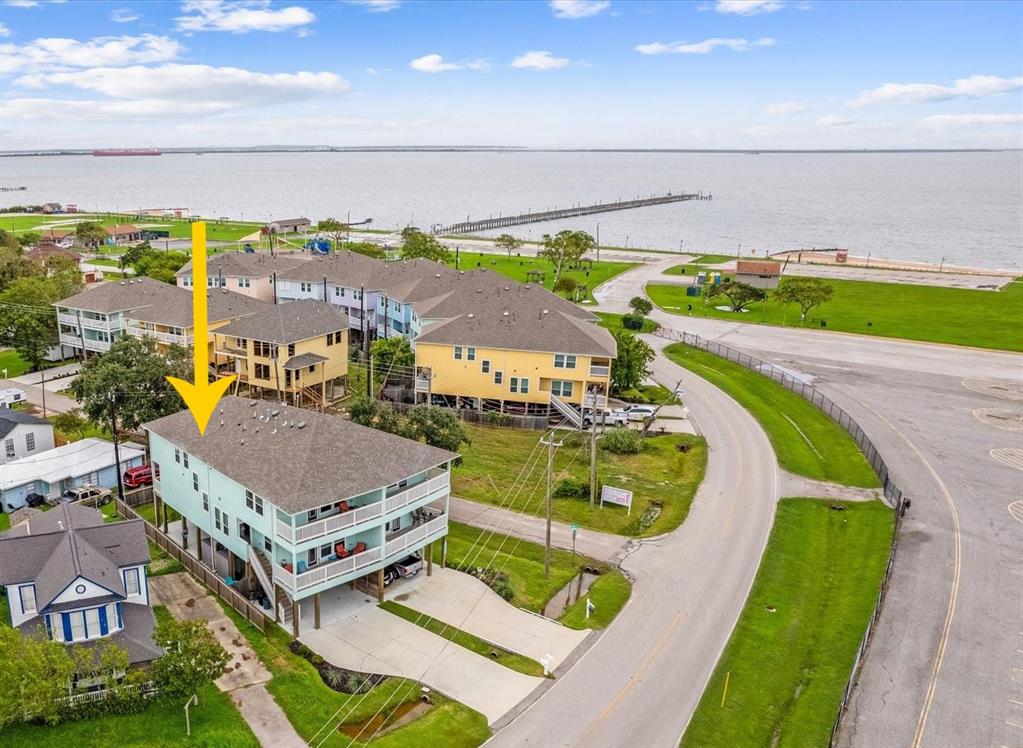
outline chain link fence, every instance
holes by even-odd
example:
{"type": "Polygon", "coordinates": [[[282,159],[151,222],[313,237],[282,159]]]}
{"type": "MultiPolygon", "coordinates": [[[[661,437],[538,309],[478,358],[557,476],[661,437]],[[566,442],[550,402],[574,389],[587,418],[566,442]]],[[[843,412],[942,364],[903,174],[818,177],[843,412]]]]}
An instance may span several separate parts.
{"type": "Polygon", "coordinates": [[[903,493],[894,483],[887,464],[874,444],[855,420],[842,408],[811,385],[795,377],[784,369],[720,343],[703,338],[698,335],[661,326],[652,334],[706,351],[767,377],[806,400],[848,432],[882,483],[884,499],[894,508],[896,525],[879,594],[863,637],[857,650],[853,667],[845,688],[829,739],[829,746],[834,745],[850,698],[857,681],[863,658],[878,618],[894,564],[899,524],[903,506],[903,493]]]}

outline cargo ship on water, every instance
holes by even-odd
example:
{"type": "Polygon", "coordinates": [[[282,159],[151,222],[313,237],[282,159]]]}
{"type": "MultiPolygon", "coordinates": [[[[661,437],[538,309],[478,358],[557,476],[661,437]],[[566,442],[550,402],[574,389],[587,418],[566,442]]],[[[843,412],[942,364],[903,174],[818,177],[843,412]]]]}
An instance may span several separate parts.
{"type": "Polygon", "coordinates": [[[162,155],[162,152],[154,148],[144,148],[142,149],[104,149],[94,150],[92,153],[93,156],[157,156],[162,155]]]}

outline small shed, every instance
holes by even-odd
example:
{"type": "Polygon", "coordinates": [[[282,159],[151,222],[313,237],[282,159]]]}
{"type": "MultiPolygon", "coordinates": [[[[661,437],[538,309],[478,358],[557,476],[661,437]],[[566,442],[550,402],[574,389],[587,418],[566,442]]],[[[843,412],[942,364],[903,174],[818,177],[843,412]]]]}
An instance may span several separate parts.
{"type": "Polygon", "coordinates": [[[735,281],[762,289],[773,289],[778,286],[781,275],[781,263],[771,260],[738,260],[736,264],[735,281]]]}
{"type": "Polygon", "coordinates": [[[281,219],[273,221],[269,224],[269,233],[285,233],[303,231],[307,230],[311,225],[310,219],[306,218],[293,218],[289,219],[281,219]]]}
{"type": "Polygon", "coordinates": [[[50,214],[59,213],[62,211],[62,207],[60,203],[54,202],[49,202],[41,205],[41,212],[45,214],[50,214]]]}

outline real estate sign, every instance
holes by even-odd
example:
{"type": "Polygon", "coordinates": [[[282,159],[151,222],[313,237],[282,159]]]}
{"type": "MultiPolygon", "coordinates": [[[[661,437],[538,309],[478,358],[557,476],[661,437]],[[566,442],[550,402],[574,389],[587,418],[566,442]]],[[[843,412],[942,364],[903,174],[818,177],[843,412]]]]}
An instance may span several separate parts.
{"type": "Polygon", "coordinates": [[[601,507],[605,502],[618,505],[626,506],[631,514],[631,506],[633,495],[632,491],[624,489],[603,485],[601,492],[601,507]]]}

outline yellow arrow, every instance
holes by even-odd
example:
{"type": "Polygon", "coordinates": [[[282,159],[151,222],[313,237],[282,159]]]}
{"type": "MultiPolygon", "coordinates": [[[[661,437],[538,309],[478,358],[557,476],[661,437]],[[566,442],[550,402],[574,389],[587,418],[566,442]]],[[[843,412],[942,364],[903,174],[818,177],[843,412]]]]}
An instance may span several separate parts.
{"type": "Polygon", "coordinates": [[[236,377],[232,375],[209,382],[208,321],[206,232],[206,222],[194,222],[192,226],[192,283],[193,307],[194,384],[174,377],[166,377],[179,393],[192,413],[200,434],[204,434],[209,420],[219,400],[236,377]]]}

